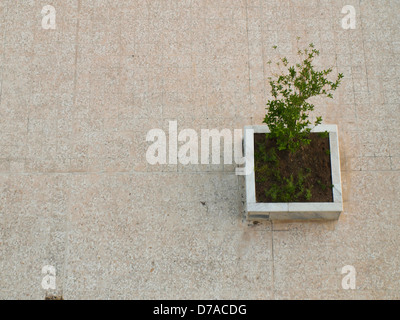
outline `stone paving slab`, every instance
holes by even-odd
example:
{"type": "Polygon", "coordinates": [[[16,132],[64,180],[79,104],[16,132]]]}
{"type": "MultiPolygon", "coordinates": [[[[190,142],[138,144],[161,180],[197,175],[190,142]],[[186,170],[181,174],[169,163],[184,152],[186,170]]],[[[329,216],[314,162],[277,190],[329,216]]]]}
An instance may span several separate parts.
{"type": "Polygon", "coordinates": [[[55,0],[50,3],[56,10],[56,30],[44,30],[41,24],[43,7],[49,3],[37,0],[2,0],[0,7],[0,299],[43,299],[48,292],[61,294],[66,299],[316,299],[399,299],[400,163],[399,105],[400,101],[400,2],[395,0],[151,0],[55,0]],[[332,66],[335,74],[342,72],[346,76],[332,101],[317,100],[313,116],[322,115],[326,124],[338,124],[343,186],[344,212],[338,222],[270,223],[253,224],[244,220],[244,178],[236,176],[232,165],[150,165],[146,160],[146,134],[153,128],[168,130],[169,121],[177,121],[179,129],[237,129],[262,123],[266,101],[270,98],[268,78],[272,71],[266,63],[279,57],[272,45],[279,46],[279,55],[295,58],[298,35],[300,47],[313,41],[321,51],[317,66],[332,66]],[[42,287],[42,268],[47,265],[56,267],[57,289],[47,292],[42,287]],[[356,290],[342,289],[342,267],[352,265],[357,271],[356,290]],[[352,5],[356,11],[356,30],[343,30],[341,23],[344,5],[352,5]]]}

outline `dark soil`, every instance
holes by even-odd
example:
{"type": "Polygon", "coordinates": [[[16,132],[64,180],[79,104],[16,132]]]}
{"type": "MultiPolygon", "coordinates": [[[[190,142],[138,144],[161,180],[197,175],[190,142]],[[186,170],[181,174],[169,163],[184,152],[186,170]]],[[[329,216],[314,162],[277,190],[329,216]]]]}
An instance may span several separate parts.
{"type": "MultiPolygon", "coordinates": [[[[295,202],[333,202],[330,150],[329,138],[320,136],[317,132],[310,135],[311,144],[303,147],[293,155],[288,150],[279,151],[276,144],[276,139],[267,138],[266,134],[255,134],[255,153],[260,149],[259,144],[265,144],[267,151],[275,147],[277,158],[276,163],[278,166],[270,170],[279,170],[281,177],[290,178],[290,176],[297,177],[299,174],[307,172],[307,176],[304,180],[303,188],[311,190],[311,198],[307,199],[306,195],[301,195],[295,202]]],[[[279,185],[281,183],[271,173],[267,176],[262,172],[258,172],[258,169],[269,163],[261,159],[256,157],[255,161],[256,177],[256,198],[257,202],[282,202],[271,199],[271,196],[266,195],[266,190],[268,190],[275,184],[279,185]]]]}
{"type": "Polygon", "coordinates": [[[57,296],[49,295],[45,297],[45,300],[64,300],[62,296],[57,296]]]}

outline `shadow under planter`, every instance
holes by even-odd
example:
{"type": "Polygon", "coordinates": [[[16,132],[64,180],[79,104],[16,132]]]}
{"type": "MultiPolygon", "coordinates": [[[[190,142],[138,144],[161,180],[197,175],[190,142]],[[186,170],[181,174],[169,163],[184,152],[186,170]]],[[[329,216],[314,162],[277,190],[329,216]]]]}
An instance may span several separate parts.
{"type": "Polygon", "coordinates": [[[260,126],[246,126],[244,134],[244,145],[246,160],[246,172],[249,173],[245,176],[246,192],[246,208],[248,220],[337,220],[343,211],[343,207],[340,164],[338,129],[336,125],[320,125],[312,129],[311,133],[316,133],[329,132],[329,139],[331,163],[331,169],[333,202],[300,202],[278,203],[267,203],[257,202],[256,197],[256,184],[255,161],[254,157],[255,151],[254,139],[255,134],[270,133],[269,128],[265,125],[260,126]]]}

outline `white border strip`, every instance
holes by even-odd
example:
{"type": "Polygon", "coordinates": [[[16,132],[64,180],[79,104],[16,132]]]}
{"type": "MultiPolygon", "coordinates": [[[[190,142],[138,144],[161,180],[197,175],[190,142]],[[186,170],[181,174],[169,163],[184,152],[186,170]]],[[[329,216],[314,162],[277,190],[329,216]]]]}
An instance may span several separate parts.
{"type": "Polygon", "coordinates": [[[246,155],[252,155],[246,164],[249,168],[249,175],[245,176],[246,188],[246,199],[248,219],[252,219],[252,216],[257,219],[262,218],[273,220],[310,220],[308,219],[329,220],[338,219],[343,209],[343,205],[341,181],[340,159],[338,133],[338,129],[336,125],[320,125],[312,129],[312,133],[325,132],[329,132],[331,156],[332,182],[334,186],[333,191],[333,197],[334,201],[329,203],[256,203],[254,160],[254,134],[259,133],[269,133],[270,131],[267,125],[261,126],[246,126],[244,136],[244,146],[246,155]]]}

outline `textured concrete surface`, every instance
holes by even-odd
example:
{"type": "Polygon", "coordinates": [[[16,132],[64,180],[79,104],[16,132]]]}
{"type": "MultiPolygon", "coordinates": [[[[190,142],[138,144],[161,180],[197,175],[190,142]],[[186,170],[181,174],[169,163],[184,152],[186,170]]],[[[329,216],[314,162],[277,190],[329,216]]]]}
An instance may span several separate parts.
{"type": "Polygon", "coordinates": [[[112,0],[0,0],[0,299],[43,299],[47,293],[62,294],[65,299],[158,298],[321,299],[400,298],[400,131],[398,125],[400,121],[400,2],[396,0],[112,0]],[[338,222],[318,223],[270,223],[251,225],[244,221],[243,202],[243,178],[235,175],[232,165],[191,166],[174,165],[150,166],[145,159],[147,131],[153,128],[167,128],[169,120],[178,120],[179,128],[242,128],[246,125],[261,124],[269,91],[267,61],[275,57],[272,45],[279,45],[280,55],[294,56],[297,35],[302,38],[301,45],[312,41],[321,51],[318,65],[333,65],[335,72],[344,72],[345,78],[333,101],[317,101],[316,114],[322,114],[325,123],[339,125],[345,211],[338,222]],[[353,5],[357,13],[356,30],[343,30],[341,24],[343,5],[353,5]],[[343,290],[341,269],[348,264],[357,269],[356,290],[343,290]],[[57,290],[46,292],[41,285],[44,265],[55,266],[57,290]],[[41,7],[51,4],[56,10],[56,30],[43,30],[41,7]]]}

